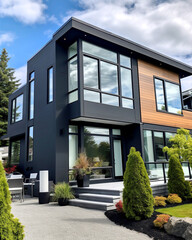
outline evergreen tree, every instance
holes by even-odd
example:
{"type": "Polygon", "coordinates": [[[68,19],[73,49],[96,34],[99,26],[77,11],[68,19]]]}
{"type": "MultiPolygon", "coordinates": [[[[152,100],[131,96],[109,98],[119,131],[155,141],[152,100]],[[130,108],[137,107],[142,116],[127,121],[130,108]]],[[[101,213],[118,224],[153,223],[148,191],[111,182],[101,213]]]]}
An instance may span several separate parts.
{"type": "Polygon", "coordinates": [[[153,207],[154,201],[152,193],[152,190],[150,186],[150,182],[144,163],[139,151],[138,153],[134,147],[132,147],[128,156],[128,159],[126,165],[126,169],[124,174],[124,178],[123,201],[123,209],[127,218],[138,220],[142,218],[146,218],[150,217],[153,213],[153,207]]]}
{"type": "Polygon", "coordinates": [[[5,172],[1,160],[0,162],[0,239],[5,240],[20,240],[24,239],[23,227],[17,218],[14,218],[13,214],[11,214],[11,198],[9,190],[7,181],[5,176],[5,172]]]}
{"type": "Polygon", "coordinates": [[[168,187],[169,193],[171,193],[178,194],[181,198],[186,197],[190,197],[191,195],[191,191],[189,182],[185,180],[184,174],[181,163],[180,164],[179,158],[177,154],[173,155],[171,155],[169,162],[168,179],[168,187]]]}
{"type": "MultiPolygon", "coordinates": [[[[8,107],[9,95],[17,89],[19,85],[19,80],[16,80],[14,76],[14,71],[13,69],[8,67],[8,62],[10,59],[6,50],[7,49],[3,49],[1,54],[0,57],[0,138],[4,135],[5,135],[7,131],[8,117],[8,107]]],[[[1,141],[0,139],[0,146],[6,145],[8,144],[4,141],[1,141]]]]}

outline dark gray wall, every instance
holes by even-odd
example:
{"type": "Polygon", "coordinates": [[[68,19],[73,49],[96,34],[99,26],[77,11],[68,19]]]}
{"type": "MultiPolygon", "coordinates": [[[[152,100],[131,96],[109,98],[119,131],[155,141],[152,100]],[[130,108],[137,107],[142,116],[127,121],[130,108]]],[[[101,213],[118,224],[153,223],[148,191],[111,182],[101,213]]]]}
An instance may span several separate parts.
{"type": "MultiPolygon", "coordinates": [[[[35,99],[34,106],[34,119],[27,121],[25,132],[26,132],[25,144],[25,148],[27,149],[28,129],[29,126],[34,126],[34,157],[32,162],[28,162],[26,161],[25,168],[27,175],[31,172],[39,172],[39,170],[49,170],[50,180],[54,180],[55,174],[55,111],[55,101],[47,104],[47,71],[52,65],[55,70],[55,58],[54,43],[51,41],[38,53],[31,59],[29,60],[27,72],[28,80],[29,81],[29,74],[35,70],[34,90],[35,89],[34,95],[35,99]]],[[[27,84],[27,93],[29,93],[29,82],[27,84]]],[[[29,103],[29,99],[27,97],[27,107],[29,103]]],[[[27,161],[27,150],[26,152],[26,159],[27,161]]],[[[55,90],[55,84],[53,89],[55,90]]],[[[55,97],[55,92],[54,93],[54,99],[55,97]]],[[[54,77],[55,80],[55,74],[54,77]]]]}

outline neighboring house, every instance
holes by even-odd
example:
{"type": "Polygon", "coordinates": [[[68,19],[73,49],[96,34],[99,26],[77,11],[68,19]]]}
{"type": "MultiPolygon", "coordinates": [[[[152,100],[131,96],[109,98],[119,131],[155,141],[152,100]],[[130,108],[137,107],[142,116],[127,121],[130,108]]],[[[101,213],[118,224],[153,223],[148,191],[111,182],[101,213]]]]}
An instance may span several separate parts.
{"type": "Polygon", "coordinates": [[[187,90],[182,93],[183,97],[183,103],[184,109],[189,110],[191,110],[192,112],[192,89],[188,89],[190,90],[187,90]]]}
{"type": "Polygon", "coordinates": [[[79,152],[85,151],[92,164],[95,168],[93,178],[104,181],[109,178],[115,179],[123,176],[130,147],[135,146],[142,154],[151,178],[158,178],[162,167],[161,162],[167,162],[167,156],[162,152],[162,148],[168,144],[169,137],[175,134],[176,130],[181,127],[192,129],[192,113],[183,109],[180,78],[192,75],[192,67],[189,66],[121,37],[105,31],[74,18],[72,18],[55,33],[50,41],[34,56],[27,63],[27,84],[16,91],[10,96],[9,102],[8,132],[4,139],[10,139],[10,159],[13,164],[18,164],[26,176],[31,172],[37,172],[41,170],[49,170],[51,180],[55,182],[73,180],[72,169],[79,152]]]}
{"type": "Polygon", "coordinates": [[[6,146],[4,147],[0,147],[0,161],[8,161],[9,154],[8,153],[8,147],[6,146]]]}

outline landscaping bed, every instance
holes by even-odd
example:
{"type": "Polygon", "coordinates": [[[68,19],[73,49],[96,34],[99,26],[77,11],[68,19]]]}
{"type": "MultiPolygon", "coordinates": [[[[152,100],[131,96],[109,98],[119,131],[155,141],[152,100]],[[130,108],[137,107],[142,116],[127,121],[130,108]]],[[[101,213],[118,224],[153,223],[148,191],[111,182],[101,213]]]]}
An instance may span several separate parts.
{"type": "Polygon", "coordinates": [[[173,236],[166,233],[164,229],[159,229],[154,227],[153,222],[160,213],[154,212],[151,218],[140,220],[141,221],[130,220],[126,218],[124,213],[120,213],[116,211],[118,210],[112,210],[105,212],[106,217],[116,224],[127,228],[131,230],[135,230],[135,231],[143,233],[147,235],[155,240],[183,240],[183,238],[173,236]]]}

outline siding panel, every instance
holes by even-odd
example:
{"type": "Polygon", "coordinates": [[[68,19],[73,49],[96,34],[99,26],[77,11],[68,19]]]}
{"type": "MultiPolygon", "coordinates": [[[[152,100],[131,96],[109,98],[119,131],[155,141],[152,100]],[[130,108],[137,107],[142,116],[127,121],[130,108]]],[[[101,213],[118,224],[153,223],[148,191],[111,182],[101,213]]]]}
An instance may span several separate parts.
{"type": "Polygon", "coordinates": [[[171,114],[167,113],[157,112],[156,107],[156,103],[154,85],[153,76],[159,77],[176,83],[179,83],[179,78],[178,74],[175,73],[165,69],[143,61],[144,60],[138,60],[138,68],[139,78],[140,92],[141,114],[141,121],[144,123],[156,124],[161,125],[175,127],[179,128],[180,127],[185,128],[192,129],[192,112],[187,111],[183,110],[183,116],[171,114]]]}

